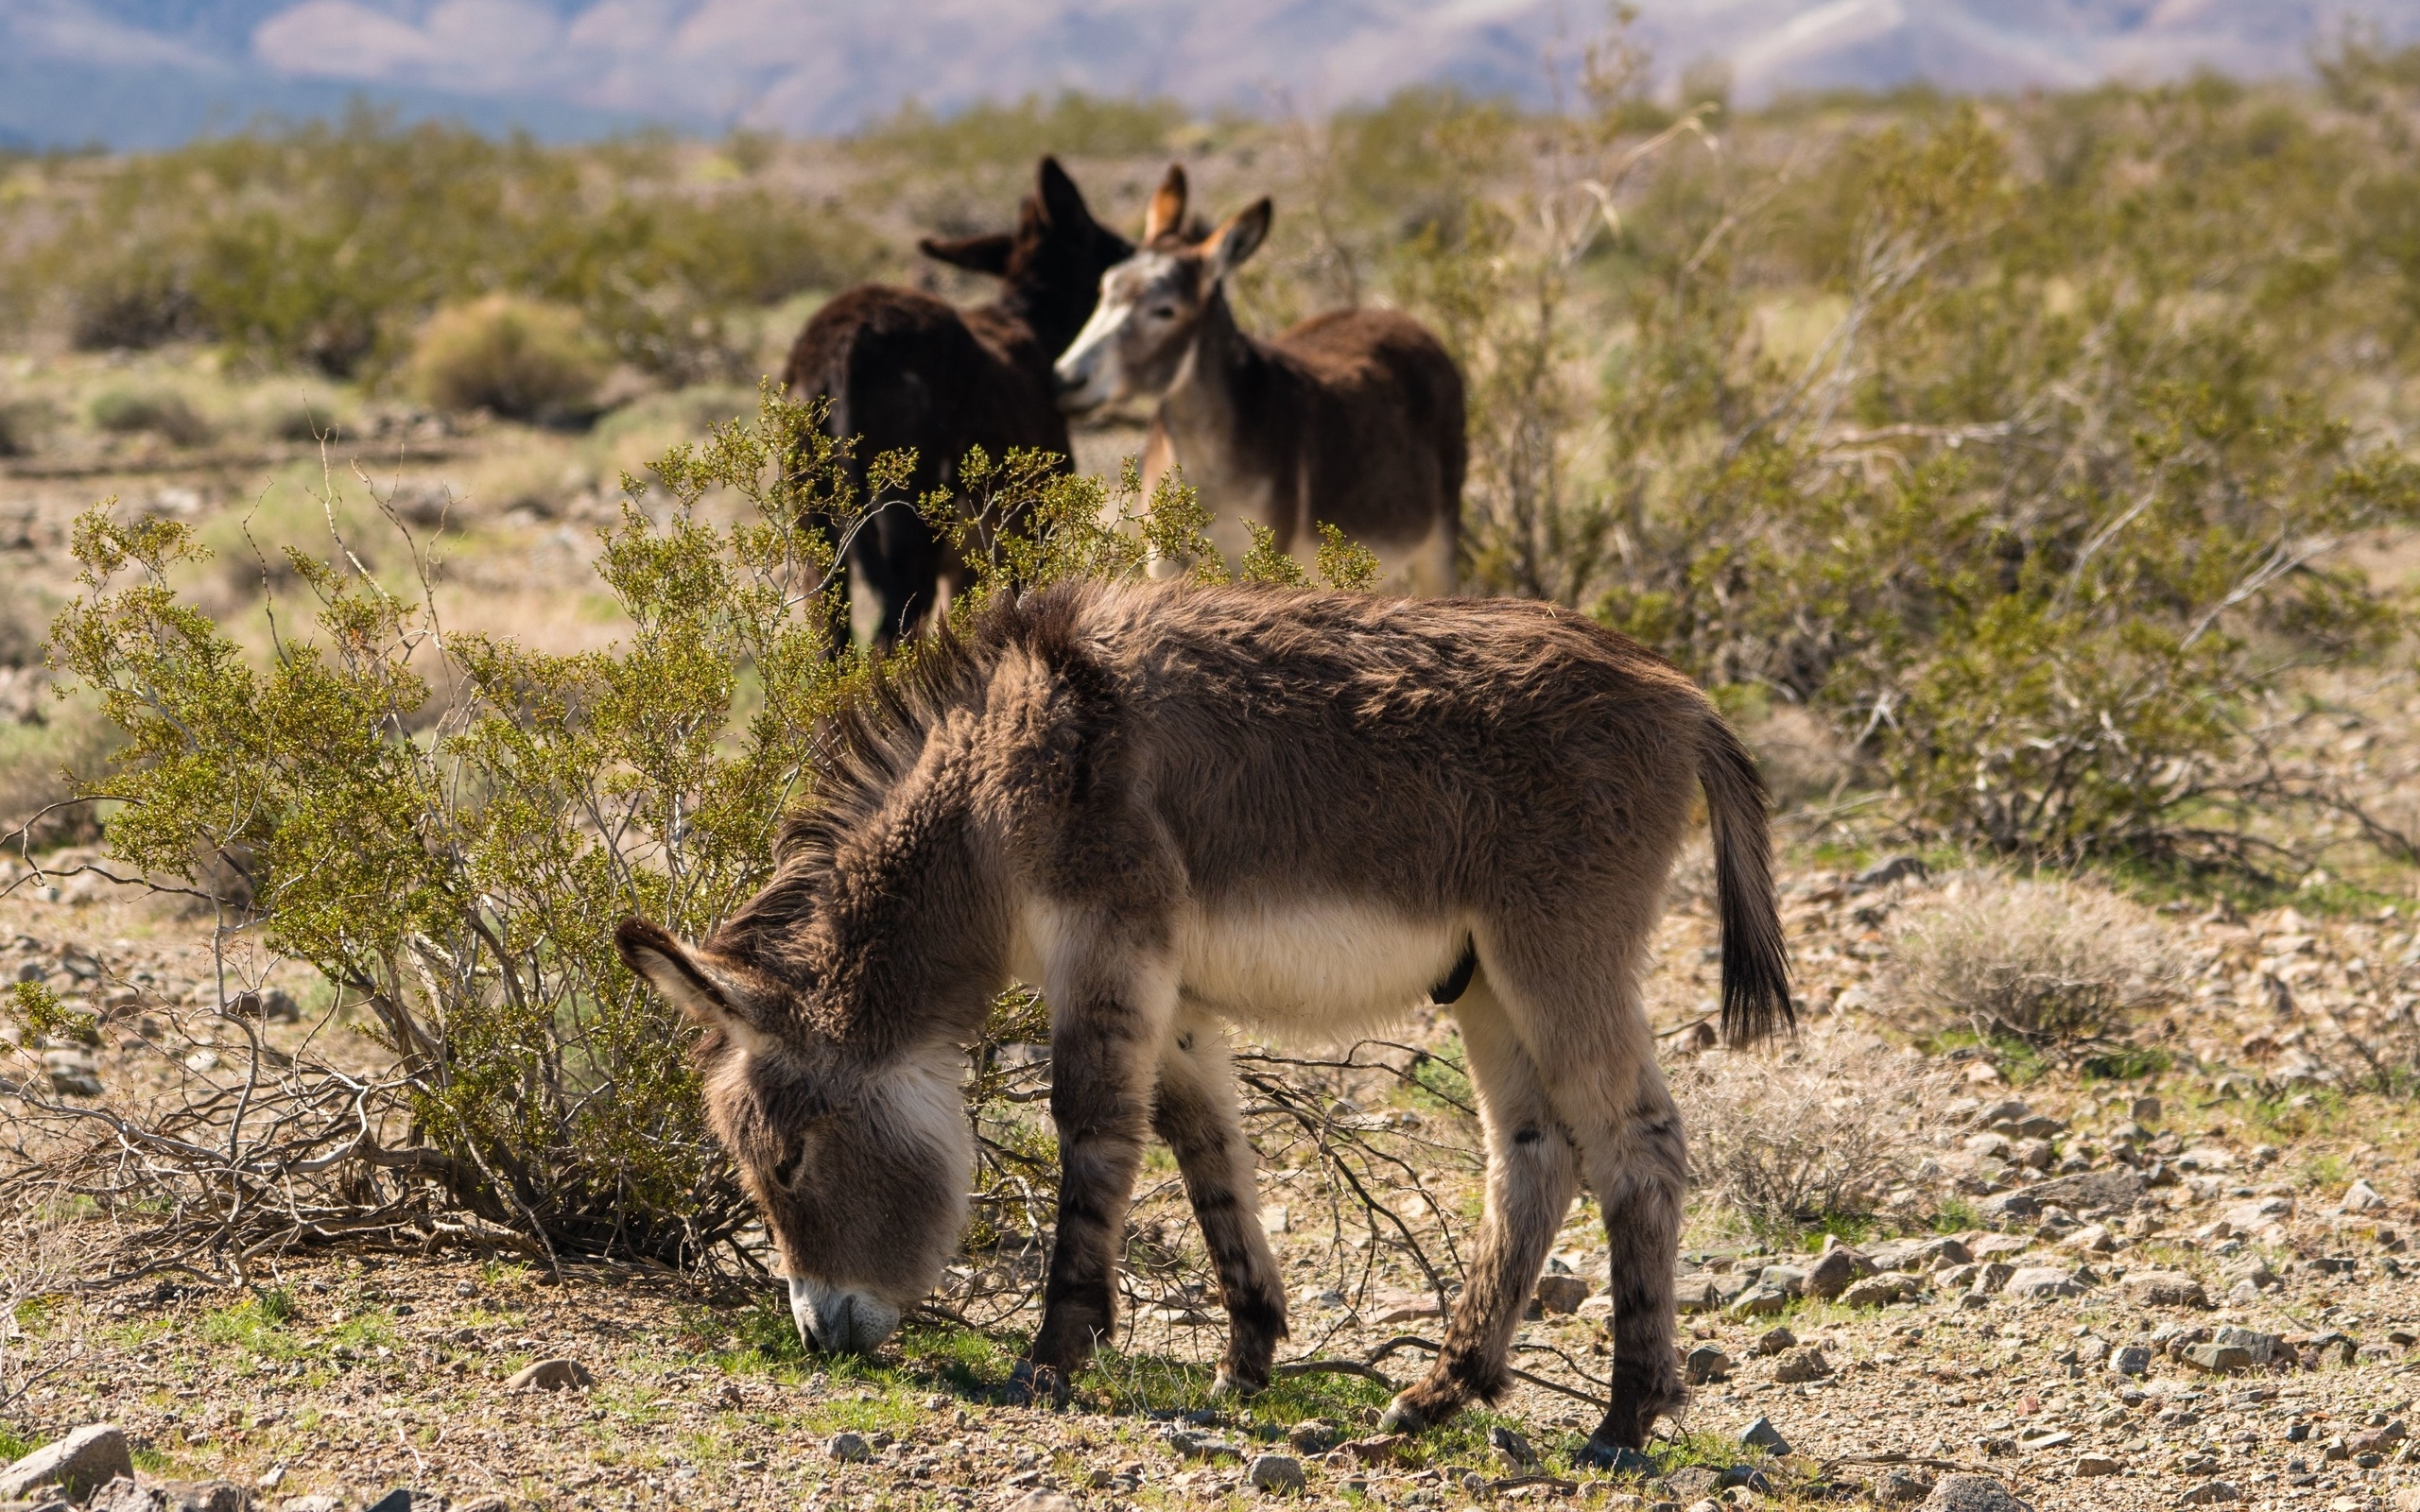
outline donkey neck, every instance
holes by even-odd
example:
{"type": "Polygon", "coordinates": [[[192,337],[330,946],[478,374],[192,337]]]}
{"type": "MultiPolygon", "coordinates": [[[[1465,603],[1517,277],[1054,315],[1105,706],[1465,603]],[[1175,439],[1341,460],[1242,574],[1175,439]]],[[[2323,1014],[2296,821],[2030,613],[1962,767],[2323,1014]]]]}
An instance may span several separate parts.
{"type": "Polygon", "coordinates": [[[1263,428],[1260,422],[1283,373],[1267,350],[1237,327],[1222,287],[1215,289],[1202,307],[1190,348],[1161,404],[1159,418],[1179,461],[1193,483],[1211,489],[1241,483],[1258,472],[1243,442],[1263,428]]]}
{"type": "Polygon", "coordinates": [[[1092,289],[1079,291],[1053,278],[1030,276],[1007,282],[990,306],[1000,314],[1025,324],[1046,357],[1054,359],[1066,350],[1090,317],[1095,301],[1092,289]]]}

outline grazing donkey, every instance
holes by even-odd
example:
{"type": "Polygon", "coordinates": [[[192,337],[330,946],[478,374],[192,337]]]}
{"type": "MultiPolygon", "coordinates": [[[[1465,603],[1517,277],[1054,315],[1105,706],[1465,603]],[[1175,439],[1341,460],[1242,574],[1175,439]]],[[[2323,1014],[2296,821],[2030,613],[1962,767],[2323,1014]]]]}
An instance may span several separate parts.
{"type": "Polygon", "coordinates": [[[1287,1330],[1283,1280],[1257,1219],[1253,1156],[1241,1128],[1224,1026],[1315,1040],[1352,1039],[1433,997],[1453,1000],[1478,1091],[1487,1149],[1486,1210],[1476,1258],[1432,1370],[1393,1401],[1388,1423],[1415,1430],[1506,1386],[1508,1344],[1583,1175],[1601,1202],[1610,1244],[1616,1351],[1611,1401],[1592,1452],[1611,1463],[1682,1397],[1671,1337],[1685,1164],[1682,1127],[1654,1061],[1637,980],[1698,787],[1711,811],[1721,928],[1724,1026],[1741,1042],[1791,1018],[1761,784],[1752,759],[1707,699],[1675,668],[1623,636],[1540,602],[1395,599],[1295,589],[1059,585],[989,607],[963,638],[948,630],[837,728],[838,757],[782,839],[773,881],[696,948],[636,918],[619,926],[622,958],[707,1031],[699,1044],[706,1111],[774,1235],[804,1338],[825,1350],[871,1349],[938,1280],[961,1234],[974,1153],[960,1100],[966,1053],[994,995],[1013,979],[1042,986],[1052,1010],[1050,1105],[1063,1162],[1042,1325],[1018,1376],[1027,1390],[1063,1390],[1112,1324],[1114,1269],[1145,1139],[1154,1130],[1173,1147],[1232,1320],[1220,1386],[1261,1387],[1287,1330]]]}
{"type": "Polygon", "coordinates": [[[1467,450],[1463,381],[1452,358],[1429,331],[1401,313],[1356,308],[1319,315],[1262,343],[1237,328],[1224,292],[1225,278],[1261,244],[1270,222],[1271,203],[1265,197],[1198,241],[1182,232],[1187,192],[1183,168],[1173,165],[1150,204],[1141,250],[1104,276],[1098,306],[1057,364],[1061,405],[1076,412],[1139,395],[1160,402],[1143,460],[1146,488],[1177,465],[1214,518],[1211,535],[1232,565],[1248,543],[1244,522],[1255,521],[1271,531],[1280,549],[1307,558],[1317,547],[1316,525],[1328,523],[1376,553],[1392,584],[1429,595],[1453,593],[1467,450]]]}
{"type": "MultiPolygon", "coordinates": [[[[950,482],[969,449],[979,444],[996,462],[1011,448],[1035,448],[1067,457],[1072,450],[1065,420],[1054,404],[1050,363],[1089,318],[1102,272],[1132,253],[1132,244],[1094,220],[1079,190],[1054,158],[1044,157],[1015,232],[918,243],[933,258],[1004,280],[996,300],[965,311],[914,289],[863,284],[829,301],[804,324],[781,379],[795,399],[829,401],[826,429],[835,436],[857,435],[858,486],[867,461],[887,451],[914,449],[918,465],[905,493],[867,503],[881,507],[855,536],[850,555],[880,605],[874,644],[885,649],[919,627],[940,598],[942,585],[963,589],[965,569],[920,516],[913,501],[950,482]]],[[[835,624],[836,644],[846,644],[846,612],[835,624]]]]}

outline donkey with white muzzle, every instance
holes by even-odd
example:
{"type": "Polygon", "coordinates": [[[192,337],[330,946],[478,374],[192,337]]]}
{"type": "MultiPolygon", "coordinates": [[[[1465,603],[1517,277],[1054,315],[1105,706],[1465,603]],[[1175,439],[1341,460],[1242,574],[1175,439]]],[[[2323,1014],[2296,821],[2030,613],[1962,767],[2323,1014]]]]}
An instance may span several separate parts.
{"type": "Polygon", "coordinates": [[[1042,1324],[1019,1376],[1033,1388],[1063,1390],[1111,1325],[1117,1246],[1147,1136],[1171,1145],[1214,1261],[1231,1324],[1219,1383],[1245,1391],[1266,1384],[1286,1323],[1284,1288],[1264,1233],[1224,1037],[1230,1023],[1284,1038],[1349,1039],[1431,998],[1453,998],[1486,1133],[1486,1210],[1476,1257],[1433,1368],[1390,1407],[1389,1425],[1417,1430],[1504,1387],[1510,1340],[1582,1177],[1600,1198],[1612,1252],[1613,1398],[1588,1454],[1611,1463],[1683,1397],[1672,1347],[1673,1282],[1686,1168],[1682,1129],[1653,1059],[1637,976],[1699,787],[1714,826],[1726,1030],[1751,1040],[1791,1017],[1762,788],[1751,758],[1705,697],[1672,666],[1623,637],[1538,602],[1409,600],[1275,589],[1067,585],[994,606],[963,635],[944,633],[838,729],[841,754],[782,838],[775,879],[697,949],[637,919],[620,927],[623,958],[708,1031],[700,1044],[706,1108],[777,1241],[804,1336],[826,1350],[871,1349],[938,1280],[960,1236],[974,1153],[960,1100],[965,1054],[995,993],[1013,980],[1041,986],[1052,1009],[1052,1110],[1063,1163],[1042,1324]]]}

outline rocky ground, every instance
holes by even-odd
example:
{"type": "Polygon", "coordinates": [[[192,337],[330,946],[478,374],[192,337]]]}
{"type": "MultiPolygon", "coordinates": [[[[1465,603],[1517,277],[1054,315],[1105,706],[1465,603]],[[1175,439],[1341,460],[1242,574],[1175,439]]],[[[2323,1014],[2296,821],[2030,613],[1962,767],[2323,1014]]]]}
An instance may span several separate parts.
{"type": "MultiPolygon", "coordinates": [[[[1642,1477],[1570,1469],[1595,1410],[1539,1384],[1423,1440],[1376,1436],[1385,1386],[1350,1373],[1304,1374],[1247,1405],[1206,1400],[1216,1308],[1146,1307],[1064,1413],[998,1403],[1026,1318],[982,1332],[927,1321],[878,1362],[803,1359],[770,1294],[711,1292],[658,1274],[574,1266],[560,1280],[524,1262],[463,1253],[277,1256],[255,1264],[247,1288],[153,1280],[97,1293],[75,1287],[73,1222],[8,1257],[14,1304],[1,1416],[21,1452],[96,1421],[120,1427],[146,1481],[225,1480],[269,1506],[365,1506],[398,1487],[464,1505],[996,1506],[1042,1492],[1098,1508],[1278,1496],[1426,1508],[1550,1498],[1625,1507],[1860,1500],[1969,1505],[1979,1474],[2039,1507],[2420,1506],[2410,1349],[2420,1338],[2409,1103],[2368,1087],[2361,1056],[2392,1053],[2416,952],[2410,916],[2158,916],[2186,978],[2136,1045],[2166,1052],[2059,1064],[1939,1036],[1881,1036],[1898,920],[1942,907],[1952,884],[1806,872],[1791,879],[1789,916],[1816,1016],[1795,1051],[1754,1055],[1703,1049],[1687,1025],[1711,975],[1703,906],[1685,896],[1667,928],[1657,1000],[1674,1069],[1745,1100],[1799,1063],[1844,1079],[1881,1066],[1914,1076],[1877,1217],[1835,1234],[1749,1231],[1712,1190],[1702,1195],[1682,1266],[1682,1338],[1696,1393],[1642,1477]],[[560,1389],[514,1382],[555,1359],[560,1389]]],[[[21,1049],[8,1074],[140,1089],[164,1057],[144,1005],[190,1000],[210,962],[168,911],[29,878],[5,903],[10,975],[39,975],[103,1010],[103,1044],[21,1049]]],[[[1439,1305],[1392,1259],[1355,1295],[1331,1286],[1330,1238],[1302,1219],[1303,1184],[1272,1170],[1270,1203],[1297,1209],[1277,1245],[1303,1281],[1291,1354],[1357,1363],[1392,1338],[1437,1336],[1439,1305]]],[[[1567,1227],[1519,1362],[1542,1378],[1580,1388],[1603,1353],[1602,1239],[1583,1208],[1567,1227]]],[[[1376,1367],[1398,1383],[1420,1368],[1422,1350],[1401,1347],[1376,1367]]]]}

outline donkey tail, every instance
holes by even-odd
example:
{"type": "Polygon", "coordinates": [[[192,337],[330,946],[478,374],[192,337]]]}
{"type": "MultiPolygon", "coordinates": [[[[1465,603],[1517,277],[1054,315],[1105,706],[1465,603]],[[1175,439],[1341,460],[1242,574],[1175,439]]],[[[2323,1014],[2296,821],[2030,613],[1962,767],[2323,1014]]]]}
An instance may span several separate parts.
{"type": "Polygon", "coordinates": [[[1773,885],[1767,793],[1754,758],[1720,714],[1708,707],[1699,773],[1710,813],[1721,941],[1721,1027],[1725,1043],[1746,1046],[1794,1024],[1788,954],[1773,885]]]}

